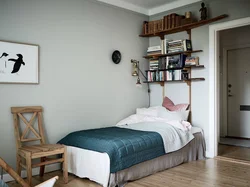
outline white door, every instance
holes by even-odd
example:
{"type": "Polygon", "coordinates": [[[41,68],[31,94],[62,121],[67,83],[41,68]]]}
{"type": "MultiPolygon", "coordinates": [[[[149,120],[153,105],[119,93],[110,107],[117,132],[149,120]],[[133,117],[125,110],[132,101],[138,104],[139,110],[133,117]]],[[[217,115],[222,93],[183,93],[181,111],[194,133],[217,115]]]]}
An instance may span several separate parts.
{"type": "Polygon", "coordinates": [[[228,79],[227,83],[228,89],[227,87],[228,93],[228,116],[227,114],[228,122],[228,136],[250,138],[250,48],[241,48],[243,49],[228,50],[228,74],[227,72],[228,79]]]}

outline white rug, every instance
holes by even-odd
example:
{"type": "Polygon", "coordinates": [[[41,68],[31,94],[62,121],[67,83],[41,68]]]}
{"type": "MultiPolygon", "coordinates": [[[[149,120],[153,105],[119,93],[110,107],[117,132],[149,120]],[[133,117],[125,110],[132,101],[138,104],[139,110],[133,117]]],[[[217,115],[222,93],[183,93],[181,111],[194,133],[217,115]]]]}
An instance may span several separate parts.
{"type": "Polygon", "coordinates": [[[219,144],[230,145],[237,146],[246,147],[250,148],[250,140],[239,139],[229,138],[220,138],[219,144]]]}

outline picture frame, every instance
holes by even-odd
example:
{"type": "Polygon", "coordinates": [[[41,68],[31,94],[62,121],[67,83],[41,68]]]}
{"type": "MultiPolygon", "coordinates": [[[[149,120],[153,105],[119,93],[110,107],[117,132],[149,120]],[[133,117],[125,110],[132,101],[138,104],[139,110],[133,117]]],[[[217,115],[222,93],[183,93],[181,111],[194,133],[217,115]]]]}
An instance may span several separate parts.
{"type": "Polygon", "coordinates": [[[34,44],[20,43],[0,40],[0,83],[5,84],[39,84],[39,46],[34,44]]]}

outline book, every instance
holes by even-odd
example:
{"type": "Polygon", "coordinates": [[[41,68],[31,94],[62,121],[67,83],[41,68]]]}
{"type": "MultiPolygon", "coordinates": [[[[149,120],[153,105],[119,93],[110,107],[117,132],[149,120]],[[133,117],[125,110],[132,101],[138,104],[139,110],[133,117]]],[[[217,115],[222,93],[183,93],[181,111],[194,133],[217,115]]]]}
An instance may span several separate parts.
{"type": "Polygon", "coordinates": [[[168,17],[168,29],[171,29],[172,27],[171,20],[171,16],[170,15],[166,16],[168,17]]]}
{"type": "Polygon", "coordinates": [[[168,28],[168,17],[166,16],[165,15],[163,19],[164,21],[164,30],[167,30],[168,28]]]}
{"type": "Polygon", "coordinates": [[[161,46],[150,46],[152,47],[148,47],[147,51],[154,51],[161,50],[161,46]]]}
{"type": "Polygon", "coordinates": [[[148,21],[144,21],[143,26],[143,34],[148,34],[148,21]]]}
{"type": "Polygon", "coordinates": [[[177,14],[174,13],[170,15],[171,17],[171,28],[175,28],[176,26],[176,18],[177,14]]]}

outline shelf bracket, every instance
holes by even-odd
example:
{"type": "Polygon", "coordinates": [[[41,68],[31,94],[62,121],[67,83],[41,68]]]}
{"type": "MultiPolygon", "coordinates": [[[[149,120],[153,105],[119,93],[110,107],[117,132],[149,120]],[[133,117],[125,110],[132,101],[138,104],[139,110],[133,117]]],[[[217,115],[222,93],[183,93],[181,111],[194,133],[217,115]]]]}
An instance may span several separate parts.
{"type": "Polygon", "coordinates": [[[191,86],[191,81],[187,80],[185,80],[185,83],[189,86],[191,86]]]}
{"type": "Polygon", "coordinates": [[[162,82],[159,83],[163,88],[165,83],[163,82],[162,82]]]}
{"type": "Polygon", "coordinates": [[[191,29],[187,30],[186,31],[189,36],[189,40],[191,40],[191,29]]]}
{"type": "Polygon", "coordinates": [[[163,40],[165,39],[165,36],[163,35],[159,35],[160,39],[163,40]]]}

